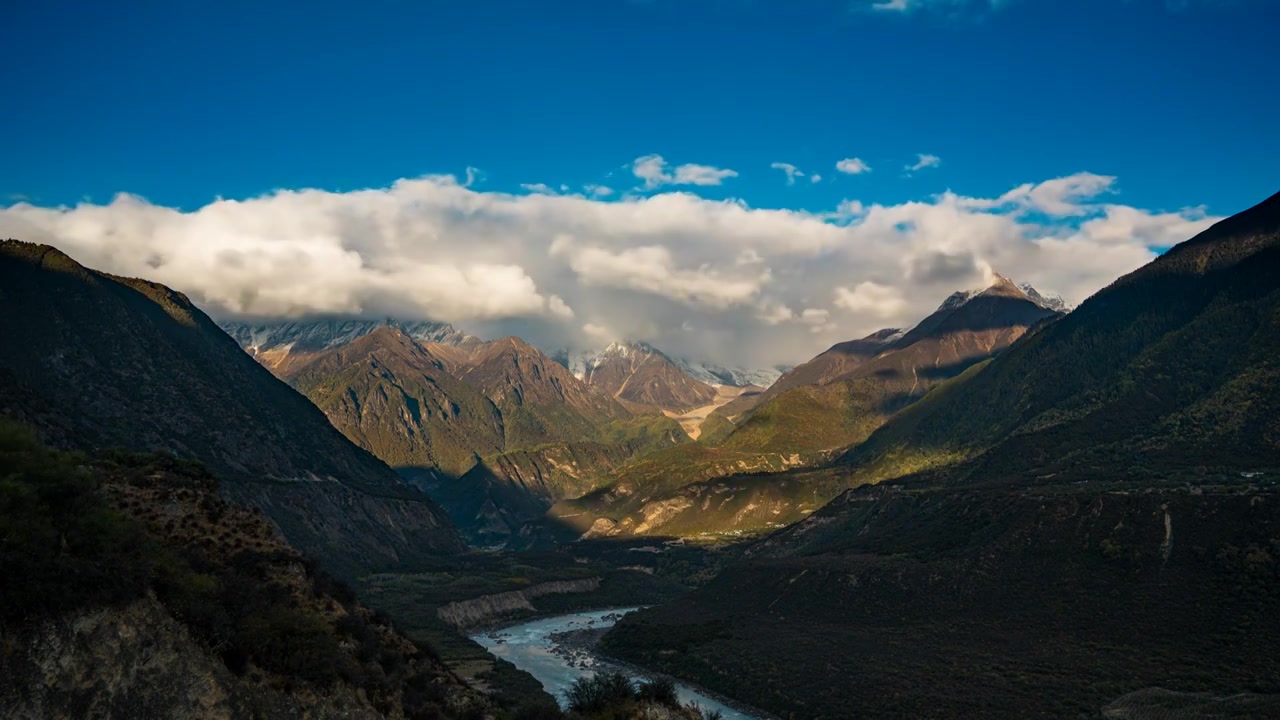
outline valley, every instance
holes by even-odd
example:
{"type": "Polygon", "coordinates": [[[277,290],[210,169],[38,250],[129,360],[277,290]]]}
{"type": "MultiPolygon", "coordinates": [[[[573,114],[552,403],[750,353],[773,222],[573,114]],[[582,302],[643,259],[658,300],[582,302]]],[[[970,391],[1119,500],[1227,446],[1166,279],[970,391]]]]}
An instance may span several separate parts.
{"type": "Polygon", "coordinates": [[[351,3],[59,2],[6,5],[0,35],[9,58],[0,141],[0,720],[1280,720],[1280,92],[1280,0],[644,0],[351,3]]]}
{"type": "MultiPolygon", "coordinates": [[[[715,388],[716,394],[713,400],[708,404],[679,413],[669,410],[664,410],[664,414],[676,420],[691,440],[698,440],[702,432],[702,427],[712,413],[736,401],[746,401],[752,396],[760,393],[762,389],[752,386],[738,387],[721,385],[715,388]]],[[[731,422],[733,418],[725,418],[731,422]]]]}

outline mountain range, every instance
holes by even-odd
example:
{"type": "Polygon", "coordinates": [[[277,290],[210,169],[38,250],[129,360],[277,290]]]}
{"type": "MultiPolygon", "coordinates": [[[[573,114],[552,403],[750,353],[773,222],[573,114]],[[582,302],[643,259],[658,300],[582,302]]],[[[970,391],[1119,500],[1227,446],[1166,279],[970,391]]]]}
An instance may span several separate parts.
{"type": "MultiPolygon", "coordinates": [[[[0,658],[1,675],[46,684],[50,666],[137,668],[140,655],[114,621],[157,629],[145,642],[221,690],[224,701],[269,714],[315,700],[296,688],[329,688],[319,702],[386,713],[490,712],[481,697],[329,579],[324,570],[378,588],[416,588],[393,606],[405,617],[435,586],[474,583],[480,605],[501,605],[484,586],[517,593],[545,566],[591,564],[593,552],[648,582],[677,578],[697,588],[625,618],[601,642],[613,657],[688,679],[782,717],[844,717],[850,707],[872,717],[1090,717],[1144,689],[1167,686],[1220,696],[1247,690],[1277,692],[1280,601],[1280,194],[1205,230],[1074,307],[996,274],[985,287],[956,291],[919,323],[840,343],[760,386],[745,382],[751,373],[697,367],[640,342],[551,356],[517,337],[481,340],[441,323],[328,319],[217,326],[184,295],[161,285],[89,270],[54,248],[9,240],[0,244],[0,372],[1,521],[0,568],[22,588],[1,602],[3,640],[14,647],[32,618],[48,618],[39,663],[0,658]],[[56,639],[104,621],[95,659],[56,639]],[[687,539],[701,566],[669,553],[687,539]],[[465,572],[495,562],[498,580],[465,572]],[[464,553],[466,542],[503,552],[464,553]]],[[[199,700],[189,682],[171,679],[174,709],[199,700]]],[[[125,685],[107,683],[89,694],[114,698],[125,685]]]]}
{"type": "MultiPolygon", "coordinates": [[[[691,376],[680,363],[646,343],[615,343],[594,352],[560,352],[554,359],[516,337],[485,342],[440,323],[314,321],[224,326],[255,359],[310,398],[349,439],[398,469],[400,474],[441,501],[467,537],[482,542],[525,536],[553,504],[551,523],[594,533],[667,532],[683,511],[694,512],[687,499],[669,497],[697,489],[697,483],[742,472],[774,471],[821,464],[835,451],[861,441],[890,415],[926,394],[930,388],[1007,347],[1030,328],[1059,314],[1011,282],[998,276],[987,288],[955,293],[913,330],[883,330],[865,339],[839,344],[808,362],[782,373],[768,388],[703,382],[691,376]]],[[[737,512],[727,522],[718,511],[702,517],[699,531],[738,531],[758,526],[763,517],[737,512]]],[[[726,508],[735,505],[736,490],[725,495],[726,508]]],[[[815,494],[805,510],[834,491],[815,494]]],[[[779,521],[771,510],[767,523],[779,521]]]]}
{"type": "Polygon", "coordinates": [[[802,468],[823,466],[839,452],[863,441],[897,412],[926,396],[931,389],[1005,350],[1029,332],[1062,316],[1035,302],[1010,280],[997,276],[988,287],[954,294],[911,330],[886,329],[859,340],[842,343],[784,374],[765,392],[725,405],[709,417],[698,444],[668,448],[614,471],[610,483],[581,498],[561,501],[551,514],[583,532],[595,535],[665,534],[688,535],[738,533],[776,527],[801,518],[848,486],[839,473],[823,472],[817,482],[804,477],[802,468]],[[787,469],[791,475],[771,475],[787,469]]]}
{"type": "Polygon", "coordinates": [[[599,352],[571,354],[557,359],[581,381],[638,410],[651,409],[678,413],[709,404],[718,395],[715,387],[691,376],[679,365],[655,348],[643,343],[614,343],[599,352]]]}
{"type": "MultiPolygon", "coordinates": [[[[624,659],[675,673],[784,715],[837,716],[847,707],[875,717],[1094,717],[1105,704],[1116,717],[1157,717],[1135,691],[1162,694],[1167,712],[1206,718],[1187,697],[1153,688],[1195,689],[1208,698],[1255,688],[1274,693],[1280,626],[1265,619],[1280,610],[1278,467],[1280,458],[1280,194],[1211,228],[1102,290],[1066,316],[1044,324],[993,358],[969,368],[902,411],[824,470],[772,478],[773,483],[854,485],[824,507],[749,547],[747,558],[695,592],[660,608],[629,616],[605,640],[610,651],[624,659]],[[773,682],[782,667],[793,682],[773,682]]],[[[1239,716],[1265,717],[1275,710],[1263,702],[1239,716]]]]}

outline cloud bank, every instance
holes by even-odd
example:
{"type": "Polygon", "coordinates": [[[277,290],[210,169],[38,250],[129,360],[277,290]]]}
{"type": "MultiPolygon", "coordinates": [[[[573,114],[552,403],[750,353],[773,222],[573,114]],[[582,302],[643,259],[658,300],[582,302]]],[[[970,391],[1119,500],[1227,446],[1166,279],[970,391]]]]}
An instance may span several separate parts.
{"type": "MultiPolygon", "coordinates": [[[[570,194],[531,184],[528,194],[482,192],[449,175],[400,180],[389,187],[342,193],[313,190],[281,191],[243,201],[219,200],[188,213],[122,194],[108,204],[53,208],[21,203],[0,210],[0,236],[54,244],[89,267],[163,282],[186,293],[214,317],[388,316],[445,320],[485,337],[517,333],[544,347],[592,347],[607,339],[644,339],[675,354],[727,364],[760,365],[801,362],[832,344],[886,327],[914,324],[953,290],[979,286],[995,271],[1076,302],[1154,257],[1156,250],[1190,237],[1216,220],[1198,209],[1159,213],[1116,203],[1112,177],[1082,173],[1018,186],[992,199],[950,193],[896,205],[867,204],[850,198],[828,213],[750,207],[742,201],[712,201],[683,191],[603,199],[597,188],[570,194]]],[[[706,179],[703,171],[657,163],[656,183],[706,179]]]]}

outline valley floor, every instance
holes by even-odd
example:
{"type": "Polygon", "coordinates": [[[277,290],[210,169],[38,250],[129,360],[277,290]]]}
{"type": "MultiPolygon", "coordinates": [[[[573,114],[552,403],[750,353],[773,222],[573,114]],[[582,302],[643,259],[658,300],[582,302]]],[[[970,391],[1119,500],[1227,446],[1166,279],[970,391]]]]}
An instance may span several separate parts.
{"type": "Polygon", "coordinates": [[[664,411],[664,414],[678,421],[690,438],[696,441],[700,436],[703,422],[716,410],[749,392],[758,392],[759,390],[753,387],[738,387],[723,385],[717,387],[717,394],[712,403],[679,414],[669,411],[664,411]]]}

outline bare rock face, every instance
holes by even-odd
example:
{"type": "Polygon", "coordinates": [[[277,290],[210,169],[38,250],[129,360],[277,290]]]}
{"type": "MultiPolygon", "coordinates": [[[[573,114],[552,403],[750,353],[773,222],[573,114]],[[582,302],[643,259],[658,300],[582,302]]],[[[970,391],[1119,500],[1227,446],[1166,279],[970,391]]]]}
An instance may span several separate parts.
{"type": "Polygon", "coordinates": [[[657,349],[643,343],[614,343],[602,351],[570,363],[578,365],[575,374],[588,384],[621,401],[637,406],[675,412],[681,412],[708,404],[716,398],[714,386],[690,376],[688,372],[657,349]]]}
{"type": "Polygon", "coordinates": [[[169,718],[177,720],[217,720],[239,718],[350,718],[359,720],[383,717],[349,688],[338,687],[327,693],[288,693],[254,680],[251,675],[239,679],[206,650],[155,599],[147,598],[124,607],[94,609],[47,621],[21,631],[5,630],[0,638],[10,650],[0,657],[0,714],[14,719],[69,720],[92,717],[137,718],[169,718]]]}
{"type": "Polygon", "coordinates": [[[535,598],[554,594],[591,592],[599,589],[601,582],[599,577],[577,580],[564,580],[539,583],[521,590],[493,594],[467,600],[454,602],[439,608],[436,613],[444,621],[458,627],[467,627],[479,625],[522,611],[532,612],[536,610],[530,601],[535,598]]]}

